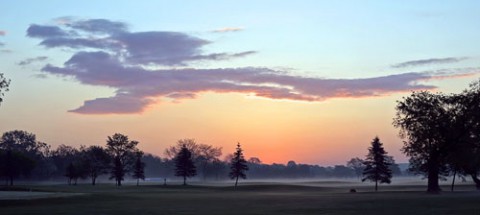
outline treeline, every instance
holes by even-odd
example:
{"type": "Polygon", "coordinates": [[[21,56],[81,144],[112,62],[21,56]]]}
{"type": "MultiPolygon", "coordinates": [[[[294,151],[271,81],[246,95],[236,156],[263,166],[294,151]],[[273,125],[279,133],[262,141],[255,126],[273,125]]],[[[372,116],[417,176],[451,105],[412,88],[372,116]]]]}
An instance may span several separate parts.
{"type": "MultiPolygon", "coordinates": [[[[4,179],[6,184],[13,185],[14,180],[56,181],[65,180],[69,184],[75,185],[80,180],[86,180],[94,186],[99,178],[114,180],[117,185],[121,185],[123,179],[137,179],[137,184],[146,177],[156,180],[163,181],[175,179],[184,175],[178,173],[179,169],[179,155],[183,148],[187,150],[194,169],[194,174],[187,174],[186,177],[195,177],[201,181],[213,181],[231,179],[232,163],[244,157],[235,157],[240,145],[234,154],[228,154],[222,159],[222,148],[206,144],[197,143],[194,139],[181,139],[173,146],[166,148],[164,158],[150,154],[145,154],[137,148],[138,142],[129,139],[127,135],[117,134],[107,137],[106,146],[81,146],[77,148],[72,146],[62,145],[53,150],[50,145],[36,140],[35,135],[26,131],[15,130],[4,133],[0,141],[0,176],[4,179]]],[[[286,164],[264,164],[259,158],[251,157],[244,162],[248,170],[248,177],[252,179],[273,179],[327,178],[331,177],[340,178],[361,177],[364,167],[364,161],[358,158],[352,159],[345,165],[338,165],[331,167],[323,167],[318,165],[298,164],[294,161],[290,161],[286,164]]],[[[396,175],[401,175],[401,171],[393,161],[391,168],[396,175]]]]}

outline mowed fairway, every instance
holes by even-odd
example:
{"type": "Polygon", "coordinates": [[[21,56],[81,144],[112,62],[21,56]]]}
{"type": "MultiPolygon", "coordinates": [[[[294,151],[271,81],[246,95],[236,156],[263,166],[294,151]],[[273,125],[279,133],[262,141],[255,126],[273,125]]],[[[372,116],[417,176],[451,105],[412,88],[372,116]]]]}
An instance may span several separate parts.
{"type": "Polygon", "coordinates": [[[423,191],[426,187],[417,185],[398,185],[382,186],[383,190],[376,193],[371,192],[371,187],[360,187],[357,193],[348,193],[349,186],[328,186],[331,182],[321,183],[291,184],[281,183],[260,183],[243,185],[236,189],[224,186],[174,186],[146,185],[138,187],[129,185],[118,188],[111,185],[104,184],[94,187],[87,185],[70,186],[62,185],[40,186],[28,186],[34,191],[82,194],[50,198],[15,200],[0,200],[0,214],[149,214],[412,214],[480,214],[480,192],[474,191],[474,187],[469,185],[460,186],[458,191],[453,193],[446,191],[438,195],[427,194],[423,191]]]}

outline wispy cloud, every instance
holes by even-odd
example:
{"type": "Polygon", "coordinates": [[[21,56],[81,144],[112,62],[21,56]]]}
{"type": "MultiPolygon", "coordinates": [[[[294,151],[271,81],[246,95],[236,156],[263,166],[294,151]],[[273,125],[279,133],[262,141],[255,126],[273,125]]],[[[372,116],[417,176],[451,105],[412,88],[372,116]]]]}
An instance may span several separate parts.
{"type": "Polygon", "coordinates": [[[4,49],[0,50],[1,53],[10,54],[8,53],[13,53],[13,50],[7,49],[4,49]]]}
{"type": "Polygon", "coordinates": [[[396,64],[392,65],[393,68],[399,68],[412,67],[428,65],[437,64],[443,64],[454,63],[462,61],[468,59],[467,57],[459,57],[461,58],[454,57],[451,57],[447,58],[436,58],[424,59],[409,61],[403,62],[396,64]]]}
{"type": "Polygon", "coordinates": [[[462,75],[478,74],[479,69],[456,71],[432,71],[389,75],[377,77],[350,79],[340,79],[307,77],[290,74],[284,71],[258,67],[220,68],[205,69],[199,68],[188,68],[176,69],[175,65],[186,65],[191,61],[207,60],[214,61],[247,56],[256,52],[248,51],[236,53],[203,53],[202,47],[213,42],[178,32],[151,31],[147,32],[130,32],[126,24],[96,19],[94,20],[82,20],[80,24],[73,20],[59,26],[42,26],[47,28],[43,28],[33,25],[29,28],[29,36],[41,39],[40,45],[50,48],[70,48],[76,52],[61,66],[47,64],[42,69],[43,73],[72,78],[83,84],[110,87],[116,90],[115,95],[105,98],[96,98],[85,101],[83,105],[70,111],[83,114],[124,114],[141,113],[150,106],[161,101],[179,102],[188,99],[195,99],[198,95],[206,92],[225,93],[241,93],[266,98],[299,101],[323,101],[328,99],[350,97],[357,98],[388,95],[401,92],[424,89],[435,89],[434,85],[427,84],[428,80],[439,78],[452,78],[462,75]]]}
{"type": "Polygon", "coordinates": [[[2,30],[0,30],[0,36],[4,36],[8,33],[6,31],[2,30]]]}
{"type": "Polygon", "coordinates": [[[5,43],[0,42],[0,47],[5,46],[5,43]]]}
{"type": "Polygon", "coordinates": [[[237,27],[223,27],[225,28],[221,28],[213,30],[212,31],[212,32],[217,33],[233,32],[243,31],[244,29],[245,28],[237,27]]]}
{"type": "Polygon", "coordinates": [[[29,58],[28,58],[17,63],[17,65],[24,66],[28,65],[35,62],[41,62],[46,60],[49,58],[46,56],[37,56],[39,57],[29,58]]]}

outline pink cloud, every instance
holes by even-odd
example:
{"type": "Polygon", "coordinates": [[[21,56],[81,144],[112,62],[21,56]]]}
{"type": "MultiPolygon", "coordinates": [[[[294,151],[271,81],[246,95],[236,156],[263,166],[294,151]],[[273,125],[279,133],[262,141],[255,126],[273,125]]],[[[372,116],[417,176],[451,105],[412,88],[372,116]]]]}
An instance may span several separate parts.
{"type": "MultiPolygon", "coordinates": [[[[69,22],[56,26],[31,25],[26,32],[29,37],[40,39],[40,45],[48,48],[69,49],[75,53],[61,66],[47,64],[41,70],[46,74],[70,77],[84,85],[105,86],[116,89],[115,95],[105,98],[95,98],[85,101],[83,105],[71,111],[82,114],[123,114],[142,113],[149,107],[163,100],[178,102],[188,99],[195,99],[198,95],[206,92],[223,93],[239,93],[272,99],[315,102],[336,98],[350,97],[357,98],[390,95],[396,93],[415,90],[436,89],[434,85],[426,84],[429,80],[441,78],[452,78],[479,73],[478,69],[414,72],[365,78],[345,79],[306,77],[289,74],[283,71],[260,67],[216,68],[209,69],[195,68],[176,69],[171,66],[186,65],[195,61],[215,61],[247,56],[257,52],[247,51],[236,53],[204,53],[203,48],[213,42],[184,33],[160,31],[131,32],[126,24],[103,19],[81,20],[69,19],[69,22]]],[[[47,56],[40,58],[30,58],[25,61],[26,64],[46,60],[47,56]]]]}
{"type": "Polygon", "coordinates": [[[223,27],[225,28],[221,28],[213,30],[212,31],[212,32],[217,33],[235,32],[241,31],[245,29],[244,28],[238,27],[223,27]]]}
{"type": "Polygon", "coordinates": [[[148,69],[138,66],[125,65],[120,59],[105,52],[79,52],[66,62],[63,67],[48,65],[41,70],[47,73],[63,76],[70,76],[84,84],[111,87],[117,89],[117,94],[108,98],[99,98],[87,101],[80,107],[70,112],[86,114],[102,114],[115,113],[119,114],[132,113],[140,113],[157,101],[163,99],[172,99],[176,102],[186,99],[194,99],[197,95],[205,92],[228,93],[234,92],[247,94],[265,98],[304,101],[322,101],[333,98],[352,97],[357,98],[388,95],[396,93],[415,90],[434,89],[435,86],[420,83],[437,78],[454,78],[458,76],[470,74],[478,74],[480,70],[475,69],[447,72],[431,72],[407,73],[368,78],[350,79],[330,79],[289,75],[283,72],[266,68],[245,67],[241,68],[195,69],[148,69]]]}

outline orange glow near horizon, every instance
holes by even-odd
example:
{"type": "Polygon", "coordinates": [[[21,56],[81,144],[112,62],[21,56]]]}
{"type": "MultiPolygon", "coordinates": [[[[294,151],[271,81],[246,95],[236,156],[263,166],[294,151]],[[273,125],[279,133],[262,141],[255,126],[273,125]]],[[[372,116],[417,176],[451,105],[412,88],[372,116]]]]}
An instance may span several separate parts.
{"type": "Polygon", "coordinates": [[[74,145],[105,145],[106,136],[122,133],[140,142],[139,149],[163,157],[165,148],[174,144],[178,139],[193,138],[199,142],[223,147],[223,155],[233,153],[237,142],[240,142],[247,158],[258,157],[265,163],[285,163],[291,160],[301,163],[326,165],[343,164],[352,157],[364,157],[370,142],[377,134],[383,142],[388,152],[401,162],[406,161],[399,151],[400,141],[396,136],[397,132],[390,123],[394,113],[395,97],[379,97],[359,99],[335,99],[323,102],[302,102],[276,101],[265,99],[257,99],[241,94],[221,94],[207,93],[196,99],[184,100],[180,103],[163,102],[159,105],[152,106],[149,111],[139,115],[85,115],[70,113],[61,113],[44,120],[51,122],[41,126],[35,125],[42,122],[33,122],[28,126],[19,126],[23,129],[37,134],[37,138],[50,144],[55,147],[61,144],[74,145]]]}

